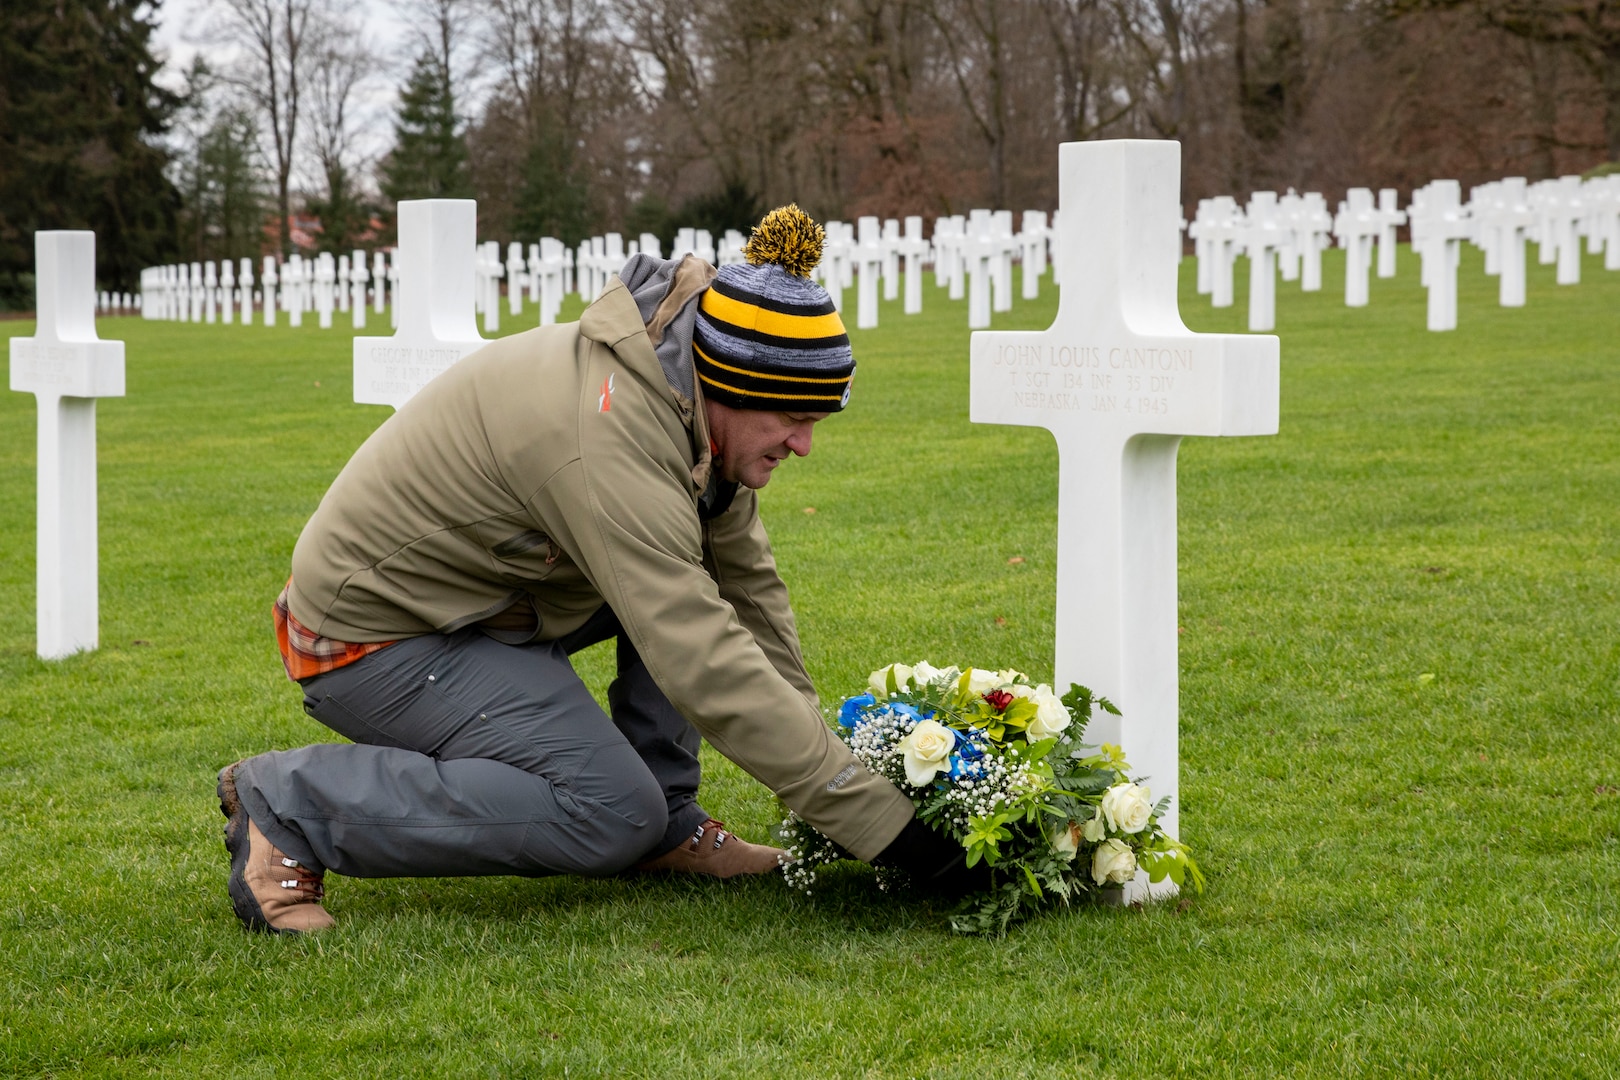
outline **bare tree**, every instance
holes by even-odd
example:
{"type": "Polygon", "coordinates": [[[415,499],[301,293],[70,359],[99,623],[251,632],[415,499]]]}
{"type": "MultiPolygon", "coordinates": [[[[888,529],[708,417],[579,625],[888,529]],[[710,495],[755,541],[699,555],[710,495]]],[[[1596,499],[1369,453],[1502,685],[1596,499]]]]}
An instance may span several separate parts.
{"type": "Polygon", "coordinates": [[[275,170],[279,247],[284,254],[291,249],[290,184],[295,165],[304,77],[312,18],[318,0],[219,0],[209,38],[237,50],[238,62],[225,69],[222,78],[237,88],[256,109],[272,146],[269,157],[275,170]]]}
{"type": "Polygon", "coordinates": [[[1010,59],[1008,53],[1007,24],[1019,14],[1024,4],[995,0],[935,0],[928,13],[944,44],[951,72],[960,91],[961,101],[975,132],[984,142],[988,155],[990,200],[997,208],[1005,204],[1010,102],[1008,90],[1010,59]]]}
{"type": "Polygon", "coordinates": [[[320,193],[310,201],[323,220],[323,248],[341,252],[351,246],[352,236],[363,229],[365,215],[360,198],[361,162],[356,148],[358,91],[377,72],[377,60],[355,20],[341,10],[319,12],[320,30],[309,53],[306,77],[308,112],[308,143],[320,175],[317,180],[320,193]]]}

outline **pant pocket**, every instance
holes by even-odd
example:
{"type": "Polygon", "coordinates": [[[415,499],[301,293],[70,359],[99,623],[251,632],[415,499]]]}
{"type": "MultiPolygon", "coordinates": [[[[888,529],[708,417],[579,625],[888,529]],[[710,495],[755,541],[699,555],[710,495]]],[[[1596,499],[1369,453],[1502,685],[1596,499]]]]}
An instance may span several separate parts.
{"type": "Polygon", "coordinates": [[[405,749],[435,757],[465,729],[478,721],[466,706],[446,696],[431,685],[426,685],[413,695],[392,702],[387,710],[369,709],[350,705],[336,695],[328,694],[309,712],[320,722],[357,743],[405,749]]]}

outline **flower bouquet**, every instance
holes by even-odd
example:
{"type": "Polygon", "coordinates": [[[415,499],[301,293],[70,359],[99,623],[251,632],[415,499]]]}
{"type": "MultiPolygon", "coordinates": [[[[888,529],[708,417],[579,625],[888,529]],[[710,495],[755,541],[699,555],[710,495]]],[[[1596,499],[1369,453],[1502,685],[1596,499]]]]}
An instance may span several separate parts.
{"type": "MultiPolygon", "coordinates": [[[[837,710],[838,734],[864,766],[892,781],[913,800],[919,820],[963,845],[968,866],[987,863],[989,888],[968,898],[951,918],[952,928],[963,933],[1001,932],[1015,919],[1095,891],[1121,887],[1142,869],[1153,883],[1168,879],[1202,892],[1203,879],[1187,848],[1163,832],[1158,823],[1168,800],[1151,803],[1149,790],[1134,780],[1118,746],[1084,746],[1079,739],[1094,707],[1119,716],[1114,704],[1077,684],[1059,699],[1046,684],[1034,685],[1019,671],[918,665],[891,664],[871,674],[867,692],[845,699],[837,710]]],[[[783,870],[790,884],[809,893],[818,867],[849,855],[792,812],[777,832],[789,854],[783,870]]],[[[895,872],[879,868],[879,887],[888,887],[895,872]]]]}

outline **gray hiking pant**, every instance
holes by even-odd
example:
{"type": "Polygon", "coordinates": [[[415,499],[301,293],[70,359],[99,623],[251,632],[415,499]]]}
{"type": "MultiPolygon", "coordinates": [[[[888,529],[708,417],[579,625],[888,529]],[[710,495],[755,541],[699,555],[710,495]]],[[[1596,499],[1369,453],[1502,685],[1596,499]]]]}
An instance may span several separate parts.
{"type": "Polygon", "coordinates": [[[611,874],[671,849],[695,832],[707,815],[697,803],[699,735],[664,697],[606,606],[577,633],[553,643],[506,646],[473,629],[407,639],[303,684],[305,711],[357,745],[324,744],[252,757],[237,770],[237,790],[250,817],[277,848],[310,867],[357,877],[586,874],[611,874]],[[614,636],[618,637],[617,677],[609,689],[610,720],[569,665],[567,654],[614,636]]]}

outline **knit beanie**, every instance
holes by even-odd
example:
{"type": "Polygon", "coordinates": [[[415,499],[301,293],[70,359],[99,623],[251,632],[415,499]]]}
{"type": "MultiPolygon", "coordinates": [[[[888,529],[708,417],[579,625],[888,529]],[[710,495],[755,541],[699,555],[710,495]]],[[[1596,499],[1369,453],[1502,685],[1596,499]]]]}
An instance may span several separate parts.
{"type": "Polygon", "coordinates": [[[700,300],[692,343],[695,368],[706,396],[733,408],[793,412],[837,412],[848,404],[855,364],[847,333],[827,291],[808,277],[821,258],[825,230],[794,204],[768,212],[753,232],[743,252],[746,263],[723,266],[700,300]]]}

